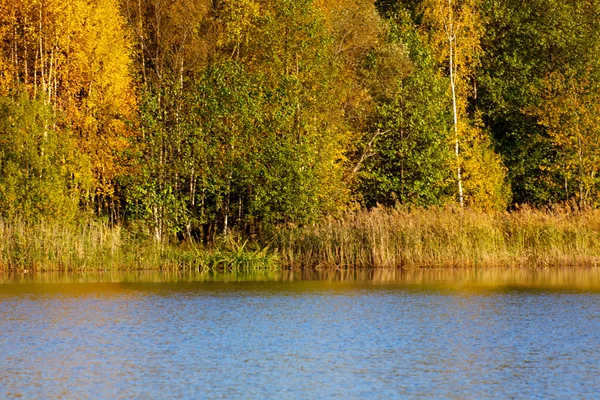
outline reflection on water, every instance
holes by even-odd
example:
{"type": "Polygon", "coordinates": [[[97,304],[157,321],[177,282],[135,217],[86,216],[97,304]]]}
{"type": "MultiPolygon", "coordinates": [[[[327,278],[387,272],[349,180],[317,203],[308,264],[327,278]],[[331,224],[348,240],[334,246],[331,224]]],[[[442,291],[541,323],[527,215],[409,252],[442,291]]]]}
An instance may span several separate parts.
{"type": "Polygon", "coordinates": [[[475,287],[487,288],[512,286],[535,287],[548,289],[557,288],[564,288],[600,291],[600,268],[485,268],[479,269],[465,268],[418,269],[369,269],[347,270],[309,270],[297,271],[291,270],[244,273],[227,272],[223,273],[206,272],[146,271],[114,272],[110,271],[100,272],[57,272],[0,274],[0,284],[17,283],[67,283],[168,282],[268,282],[317,281],[371,283],[397,283],[430,285],[441,284],[448,286],[475,287]]]}
{"type": "Polygon", "coordinates": [[[387,398],[595,398],[600,391],[600,269],[480,269],[406,270],[278,272],[245,275],[185,273],[97,273],[0,276],[0,398],[387,398]]]}

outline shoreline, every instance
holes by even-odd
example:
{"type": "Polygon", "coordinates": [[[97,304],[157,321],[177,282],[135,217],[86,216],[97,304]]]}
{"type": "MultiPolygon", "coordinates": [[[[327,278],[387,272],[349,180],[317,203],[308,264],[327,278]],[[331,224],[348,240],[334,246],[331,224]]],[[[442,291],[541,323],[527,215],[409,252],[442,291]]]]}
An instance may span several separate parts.
{"type": "Polygon", "coordinates": [[[573,211],[561,208],[538,210],[525,207],[513,212],[494,213],[448,208],[412,208],[398,206],[393,208],[379,207],[369,210],[350,211],[337,218],[329,218],[319,223],[301,227],[289,226],[270,227],[262,237],[250,242],[235,235],[211,245],[203,245],[189,241],[157,243],[148,237],[136,236],[126,228],[93,221],[73,225],[9,223],[0,221],[0,271],[137,271],[141,270],[186,271],[222,271],[241,272],[289,270],[346,270],[372,268],[403,269],[511,267],[515,268],[598,267],[600,263],[600,210],[573,211]]]}

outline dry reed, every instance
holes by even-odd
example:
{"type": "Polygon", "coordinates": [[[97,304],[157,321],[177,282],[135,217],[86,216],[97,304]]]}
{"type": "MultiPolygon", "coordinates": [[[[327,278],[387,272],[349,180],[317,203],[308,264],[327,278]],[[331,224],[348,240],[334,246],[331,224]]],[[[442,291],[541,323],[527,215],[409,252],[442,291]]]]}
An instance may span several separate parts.
{"type": "Polygon", "coordinates": [[[577,211],[564,207],[552,207],[541,211],[525,207],[512,212],[489,213],[451,208],[409,208],[398,206],[394,208],[377,207],[370,211],[364,210],[348,212],[340,218],[309,226],[272,231],[272,245],[279,253],[283,263],[293,268],[325,267],[336,268],[457,267],[511,266],[597,266],[600,261],[600,210],[577,211]]]}
{"type": "Polygon", "coordinates": [[[513,212],[489,213],[453,208],[409,208],[398,206],[394,208],[377,207],[373,209],[348,212],[340,218],[327,220],[315,225],[300,227],[278,227],[266,235],[269,246],[263,247],[233,239],[211,248],[191,243],[162,244],[135,236],[125,229],[94,221],[77,224],[33,224],[0,221],[0,270],[11,271],[175,270],[200,271],[242,271],[247,272],[278,269],[282,266],[294,269],[319,268],[324,269],[423,267],[483,267],[600,266],[600,209],[580,211],[557,207],[540,210],[525,207],[513,212]]]}

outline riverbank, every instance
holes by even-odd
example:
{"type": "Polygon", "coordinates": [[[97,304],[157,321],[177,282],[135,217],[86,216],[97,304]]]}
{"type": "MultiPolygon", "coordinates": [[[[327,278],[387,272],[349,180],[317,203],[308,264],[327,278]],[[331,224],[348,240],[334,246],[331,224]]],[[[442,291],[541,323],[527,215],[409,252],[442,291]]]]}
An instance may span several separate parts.
{"type": "Polygon", "coordinates": [[[575,211],[565,208],[552,208],[542,211],[525,207],[509,213],[487,213],[449,208],[411,209],[399,207],[348,212],[339,218],[304,227],[278,227],[266,232],[260,240],[253,242],[229,238],[209,247],[187,241],[179,243],[157,243],[149,238],[143,238],[122,227],[93,222],[72,225],[50,224],[0,223],[0,269],[11,271],[77,271],[124,270],[263,271],[285,268],[298,269],[396,268],[401,267],[493,267],[600,266],[600,210],[575,211]]]}

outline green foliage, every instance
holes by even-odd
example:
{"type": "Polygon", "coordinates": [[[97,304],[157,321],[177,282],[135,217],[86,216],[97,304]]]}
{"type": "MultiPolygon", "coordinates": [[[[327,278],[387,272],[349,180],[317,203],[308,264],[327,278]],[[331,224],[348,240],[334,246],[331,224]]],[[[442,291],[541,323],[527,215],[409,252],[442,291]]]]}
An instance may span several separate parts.
{"type": "Polygon", "coordinates": [[[54,219],[64,221],[72,220],[76,214],[80,198],[89,187],[90,182],[89,167],[86,163],[86,157],[75,150],[75,145],[68,133],[56,130],[55,119],[51,108],[41,100],[31,100],[25,92],[17,95],[0,97],[0,216],[9,219],[39,220],[44,219],[54,219]]]}
{"type": "Polygon", "coordinates": [[[510,196],[505,181],[505,170],[500,160],[495,154],[476,108],[468,108],[468,101],[474,95],[469,87],[474,68],[479,64],[478,26],[471,26],[467,32],[462,28],[476,12],[476,4],[463,5],[455,21],[457,31],[470,37],[460,39],[461,47],[453,47],[453,86],[448,71],[448,43],[440,27],[447,26],[446,15],[437,3],[395,5],[379,3],[380,7],[388,18],[388,36],[369,54],[364,67],[369,89],[374,101],[371,131],[384,134],[371,136],[372,145],[366,144],[368,160],[363,171],[361,192],[368,205],[383,204],[443,205],[458,199],[459,186],[466,206],[483,209],[504,209],[510,196]],[[456,88],[456,102],[452,96],[451,87],[456,88]],[[457,112],[457,124],[454,128],[453,112],[457,112]],[[461,172],[460,182],[456,182],[458,168],[461,172]]]}
{"type": "Polygon", "coordinates": [[[336,144],[327,141],[327,135],[319,135],[311,121],[306,121],[298,111],[307,105],[298,94],[298,81],[284,75],[272,86],[264,84],[270,77],[260,73],[249,73],[240,62],[224,62],[208,69],[198,83],[194,108],[190,115],[194,118],[193,125],[198,127],[198,145],[206,149],[206,162],[211,172],[202,181],[200,191],[206,195],[205,203],[212,202],[213,214],[224,216],[228,213],[237,220],[242,213],[242,224],[249,221],[280,222],[284,221],[303,222],[311,220],[327,209],[331,197],[321,191],[334,189],[325,187],[326,181],[320,174],[335,173],[335,160],[325,158],[328,147],[336,144]]]}
{"type": "Polygon", "coordinates": [[[150,229],[153,236],[158,240],[162,240],[164,235],[171,236],[180,232],[191,223],[185,194],[180,188],[186,185],[187,168],[192,161],[190,150],[185,146],[190,135],[184,124],[176,122],[168,112],[177,108],[172,104],[166,104],[169,100],[173,101],[176,98],[164,94],[156,95],[146,91],[142,97],[139,122],[142,135],[133,137],[130,145],[135,151],[130,154],[134,173],[122,178],[121,182],[126,188],[127,211],[131,219],[143,222],[150,229]]]}
{"type": "Polygon", "coordinates": [[[452,199],[452,184],[450,133],[451,117],[447,103],[447,81],[437,73],[430,51],[415,32],[409,28],[406,20],[391,20],[391,30],[386,43],[373,51],[367,60],[366,71],[376,106],[372,118],[372,129],[383,133],[374,143],[372,155],[366,163],[362,176],[361,192],[368,206],[373,206],[378,203],[392,205],[398,202],[423,206],[444,204],[452,199]]]}
{"type": "Polygon", "coordinates": [[[332,42],[311,2],[223,2],[213,23],[223,25],[227,33],[220,39],[215,59],[201,71],[188,76],[185,86],[148,87],[142,102],[140,125],[143,133],[136,141],[138,173],[128,180],[128,203],[133,215],[150,226],[158,240],[165,234],[198,232],[208,225],[210,230],[226,232],[233,227],[251,230],[256,229],[256,223],[309,222],[326,213],[335,211],[344,205],[346,194],[342,180],[343,172],[342,163],[346,140],[341,111],[342,98],[337,89],[340,82],[337,68],[332,65],[332,42]],[[252,31],[252,41],[246,36],[252,31]]]}
{"type": "MultiPolygon", "coordinates": [[[[484,114],[484,120],[491,130],[498,150],[508,168],[508,175],[516,202],[527,202],[538,205],[558,201],[565,201],[574,196],[579,190],[565,190],[565,179],[569,182],[571,173],[560,160],[563,149],[552,139],[563,130],[554,128],[551,133],[546,123],[539,118],[548,112],[541,110],[560,99],[543,98],[549,93],[546,86],[552,74],[559,80],[561,75],[570,77],[574,85],[579,86],[588,71],[595,71],[591,81],[598,82],[599,37],[600,29],[598,15],[600,7],[596,2],[575,1],[571,2],[534,0],[526,2],[489,0],[484,2],[484,16],[487,23],[482,43],[485,54],[480,75],[480,94],[478,102],[484,114]]],[[[563,98],[567,93],[554,92],[563,98]]],[[[578,186],[574,181],[569,186],[578,186]]]]}

